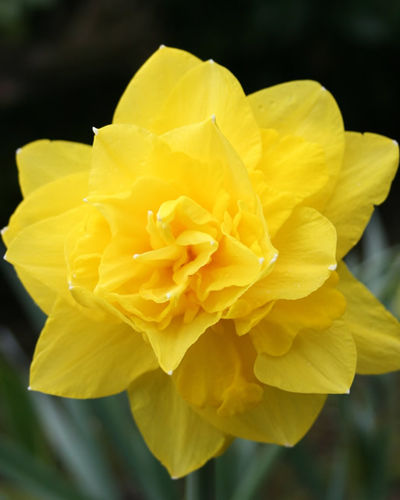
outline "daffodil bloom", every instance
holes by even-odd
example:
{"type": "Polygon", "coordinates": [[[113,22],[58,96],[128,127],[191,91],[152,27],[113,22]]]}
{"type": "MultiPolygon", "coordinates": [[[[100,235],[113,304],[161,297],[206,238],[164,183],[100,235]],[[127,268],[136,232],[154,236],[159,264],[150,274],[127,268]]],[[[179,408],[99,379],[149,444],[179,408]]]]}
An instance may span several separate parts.
{"type": "Polygon", "coordinates": [[[221,452],[234,437],[292,446],[308,431],[324,404],[327,394],[349,392],[355,373],[381,373],[400,369],[400,330],[398,322],[347,269],[342,259],[360,238],[375,206],[385,200],[398,163],[398,143],[381,135],[345,132],[340,112],[332,95],[316,81],[296,81],[277,85],[246,96],[237,80],[228,70],[211,60],[204,62],[185,51],[162,47],[139,69],[122,96],[111,124],[95,130],[92,146],[69,142],[41,140],[28,144],[16,153],[23,199],[2,235],[8,248],[5,258],[14,265],[23,284],[49,317],[39,338],[31,369],[31,389],[65,397],[92,398],[128,391],[132,413],[149,447],[174,477],[182,477],[221,452]]]}

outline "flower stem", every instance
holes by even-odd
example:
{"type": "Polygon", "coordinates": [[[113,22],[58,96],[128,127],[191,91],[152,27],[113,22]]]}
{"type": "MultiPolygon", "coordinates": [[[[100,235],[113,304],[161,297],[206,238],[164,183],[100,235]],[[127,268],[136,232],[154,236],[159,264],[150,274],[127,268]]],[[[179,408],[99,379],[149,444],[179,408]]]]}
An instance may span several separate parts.
{"type": "Polygon", "coordinates": [[[210,460],[200,469],[192,473],[186,477],[185,488],[185,500],[215,500],[215,467],[214,460],[210,460]]]}

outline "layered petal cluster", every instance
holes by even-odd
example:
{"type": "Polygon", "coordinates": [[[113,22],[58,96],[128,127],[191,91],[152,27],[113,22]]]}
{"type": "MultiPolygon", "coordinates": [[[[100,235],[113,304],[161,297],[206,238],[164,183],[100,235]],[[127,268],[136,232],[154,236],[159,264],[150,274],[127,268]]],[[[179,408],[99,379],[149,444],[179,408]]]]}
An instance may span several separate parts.
{"type": "Polygon", "coordinates": [[[398,163],[398,145],[392,140],[378,135],[345,132],[339,108],[330,93],[314,81],[298,81],[278,85],[247,96],[232,73],[211,60],[204,62],[185,51],[163,47],[153,54],[132,79],[117,106],[112,124],[96,130],[92,146],[68,142],[41,140],[28,144],[16,153],[23,199],[2,235],[7,246],[6,259],[14,265],[24,285],[49,318],[38,341],[31,369],[31,389],[76,398],[100,397],[128,390],[133,415],[148,445],[174,477],[184,476],[221,452],[234,437],[293,446],[310,428],[329,393],[348,393],[355,373],[380,373],[400,369],[400,329],[397,320],[349,273],[342,259],[362,235],[374,207],[385,199],[398,163]]]}

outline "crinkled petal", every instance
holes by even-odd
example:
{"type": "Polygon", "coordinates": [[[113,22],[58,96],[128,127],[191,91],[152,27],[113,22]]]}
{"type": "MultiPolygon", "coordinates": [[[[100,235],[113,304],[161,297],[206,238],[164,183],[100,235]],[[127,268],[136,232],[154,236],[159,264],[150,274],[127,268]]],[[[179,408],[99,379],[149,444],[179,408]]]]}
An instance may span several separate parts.
{"type": "Polygon", "coordinates": [[[31,389],[59,396],[79,398],[101,397],[114,394],[125,390],[133,380],[144,373],[157,367],[157,363],[149,345],[145,343],[141,335],[123,323],[119,323],[112,317],[97,321],[92,319],[88,310],[87,316],[79,309],[58,300],[39,338],[31,368],[30,383],[31,389]]]}
{"type": "Polygon", "coordinates": [[[271,313],[267,310],[264,318],[260,318],[259,322],[255,323],[250,331],[251,338],[258,352],[268,354],[272,356],[282,356],[288,352],[299,331],[306,329],[324,330],[330,327],[335,320],[344,314],[346,302],[343,296],[336,288],[338,280],[337,273],[333,273],[319,289],[304,298],[296,300],[280,300],[270,304],[271,313]]]}
{"type": "Polygon", "coordinates": [[[23,195],[26,196],[39,187],[58,178],[84,171],[88,171],[91,163],[91,147],[87,145],[83,144],[65,141],[51,141],[43,139],[28,144],[18,150],[16,156],[19,173],[19,179],[23,195]]]}
{"type": "Polygon", "coordinates": [[[374,206],[383,202],[388,193],[399,162],[399,149],[396,142],[382,136],[368,133],[364,134],[352,132],[346,132],[346,145],[342,169],[333,193],[323,211],[324,215],[336,226],[338,237],[338,247],[337,251],[338,259],[342,258],[359,240],[372,214],[374,206]]]}
{"type": "Polygon", "coordinates": [[[355,373],[357,354],[352,336],[339,319],[328,329],[324,331],[310,330],[304,330],[298,333],[289,351],[282,356],[273,356],[266,354],[259,354],[255,362],[254,371],[258,379],[264,383],[287,391],[313,394],[340,393],[348,393],[355,373]]]}
{"type": "Polygon", "coordinates": [[[336,231],[332,224],[316,210],[307,207],[303,207],[295,210],[291,216],[278,233],[272,242],[274,246],[279,252],[278,256],[271,273],[256,283],[242,296],[242,300],[250,301],[255,307],[260,307],[271,300],[284,299],[294,300],[305,297],[320,287],[326,280],[336,266],[336,231]]]}
{"type": "Polygon", "coordinates": [[[196,317],[186,324],[181,316],[172,320],[168,327],[162,330],[155,326],[143,324],[143,328],[159,362],[161,368],[166,372],[171,372],[175,370],[181,361],[189,347],[196,342],[199,338],[209,327],[218,322],[221,315],[220,313],[215,313],[199,312],[196,317]]]}
{"type": "Polygon", "coordinates": [[[132,413],[139,428],[147,444],[152,452],[168,470],[173,478],[181,477],[200,467],[211,458],[219,454],[226,443],[226,435],[208,423],[192,410],[188,404],[182,399],[175,387],[171,377],[158,370],[146,374],[135,381],[129,389],[129,395],[132,413]]]}
{"type": "Polygon", "coordinates": [[[180,393],[185,400],[196,407],[212,406],[218,409],[218,415],[231,415],[255,406],[262,398],[263,390],[261,385],[254,376],[253,367],[256,353],[248,337],[237,337],[232,322],[226,321],[212,327],[189,349],[174,375],[174,380],[180,393]]]}
{"type": "Polygon", "coordinates": [[[204,190],[204,185],[208,186],[212,193],[203,193],[209,197],[214,193],[214,205],[216,200],[214,191],[220,191],[222,186],[233,199],[254,200],[254,192],[245,165],[224,136],[220,129],[220,125],[208,117],[205,121],[174,129],[164,134],[162,138],[170,147],[173,151],[182,152],[201,163],[198,168],[197,176],[201,176],[203,182],[199,183],[195,178],[190,179],[193,184],[204,190]]]}
{"type": "Polygon", "coordinates": [[[343,319],[347,328],[352,332],[357,351],[357,373],[364,374],[380,374],[400,369],[400,325],[398,320],[388,312],[385,308],[362,283],[355,279],[343,262],[339,267],[340,280],[338,287],[345,297],[347,302],[347,307],[343,319]]]}
{"type": "Polygon", "coordinates": [[[247,167],[255,166],[258,162],[261,152],[261,139],[259,130],[250,105],[237,79],[225,68],[211,61],[207,61],[196,66],[187,72],[174,88],[161,111],[158,119],[155,123],[153,131],[157,133],[163,133],[172,129],[200,122],[212,117],[216,120],[217,125],[239,155],[247,167]]]}
{"type": "Polygon", "coordinates": [[[215,408],[196,409],[197,412],[209,422],[223,432],[240,438],[269,443],[291,446],[297,443],[309,429],[317,417],[324,404],[326,396],[319,394],[302,394],[286,392],[269,386],[264,386],[263,400],[257,406],[245,412],[225,417],[218,414],[215,408]]]}
{"type": "MultiPolygon", "coordinates": [[[[275,129],[281,134],[299,136],[310,142],[319,144],[323,149],[325,153],[327,171],[332,181],[337,178],[342,162],[344,147],[344,128],[340,111],[332,95],[317,82],[304,80],[284,83],[264,89],[252,94],[248,98],[260,127],[267,129],[275,129]]],[[[319,207],[324,205],[326,198],[332,191],[335,182],[325,183],[324,188],[319,190],[312,199],[312,206],[319,207]]]]}
{"type": "Polygon", "coordinates": [[[177,83],[187,71],[200,64],[201,60],[186,51],[167,47],[160,47],[143,65],[137,72],[124,92],[118,104],[114,114],[113,123],[125,123],[136,124],[145,128],[152,129],[154,119],[157,117],[165,101],[177,83]]]}

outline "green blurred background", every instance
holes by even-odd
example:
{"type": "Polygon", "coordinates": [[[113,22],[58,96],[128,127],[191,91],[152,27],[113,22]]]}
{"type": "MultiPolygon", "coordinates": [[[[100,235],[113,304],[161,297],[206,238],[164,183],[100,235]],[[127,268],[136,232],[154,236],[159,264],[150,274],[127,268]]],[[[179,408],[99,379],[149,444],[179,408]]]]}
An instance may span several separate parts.
{"type": "MultiPolygon", "coordinates": [[[[93,128],[109,124],[116,102],[135,71],[161,43],[185,49],[204,59],[212,58],[227,67],[238,77],[247,93],[284,81],[307,78],[318,80],[333,93],[342,111],[346,129],[375,132],[399,139],[400,78],[397,73],[400,59],[400,2],[396,0],[354,0],[331,2],[312,0],[187,1],[181,0],[0,0],[0,226],[4,226],[20,199],[14,156],[16,148],[38,138],[63,139],[91,143],[93,128]]],[[[7,264],[0,263],[0,499],[173,499],[184,497],[182,481],[172,482],[146,449],[131,420],[124,396],[95,401],[76,402],[27,393],[28,365],[44,318],[27,297],[7,264]]],[[[400,500],[400,379],[397,374],[371,378],[358,376],[350,397],[332,397],[309,435],[296,448],[285,450],[238,441],[225,456],[217,460],[217,499],[372,499],[400,500]]],[[[373,220],[360,247],[349,257],[354,272],[395,312],[399,310],[400,230],[398,222],[400,178],[394,183],[390,197],[373,220]]]]}

